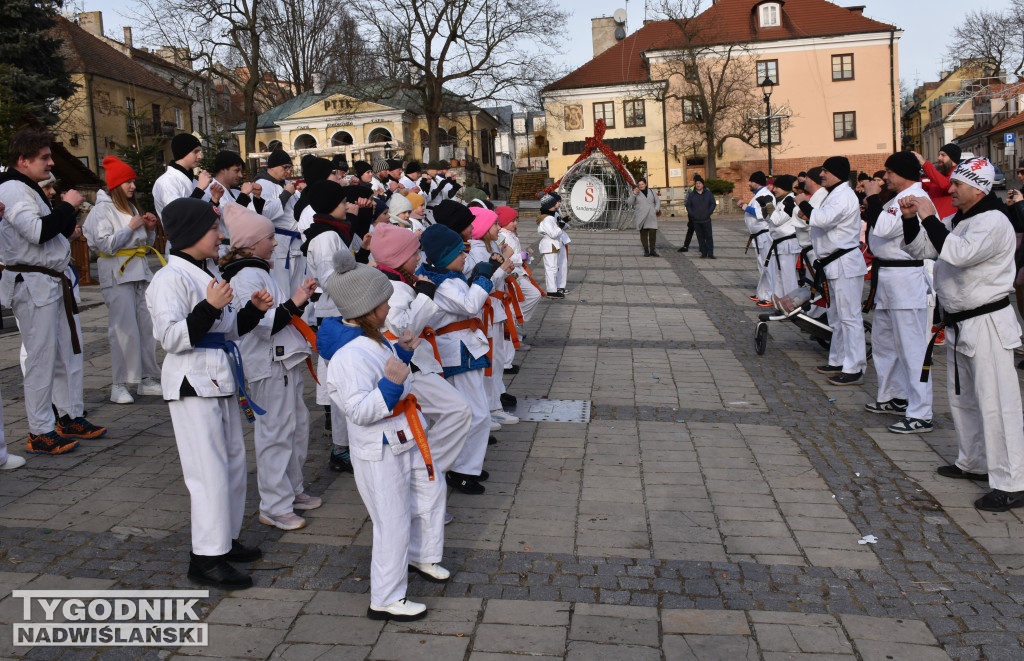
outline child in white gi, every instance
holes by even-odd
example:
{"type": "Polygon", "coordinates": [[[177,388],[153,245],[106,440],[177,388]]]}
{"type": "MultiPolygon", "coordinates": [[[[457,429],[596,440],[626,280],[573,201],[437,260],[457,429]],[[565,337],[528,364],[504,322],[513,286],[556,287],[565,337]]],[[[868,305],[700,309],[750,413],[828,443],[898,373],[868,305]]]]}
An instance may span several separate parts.
{"type": "MultiPolygon", "coordinates": [[[[532,261],[532,254],[523,248],[517,233],[518,225],[518,212],[510,206],[500,206],[495,209],[498,219],[499,228],[498,241],[499,245],[507,245],[513,248],[511,257],[517,282],[523,295],[523,300],[519,302],[524,324],[531,319],[538,303],[544,295],[539,286],[533,279],[527,265],[532,261]]],[[[520,349],[525,349],[521,344],[520,349]]]]}
{"type": "Polygon", "coordinates": [[[306,304],[315,287],[315,281],[308,277],[289,300],[271,274],[271,260],[275,242],[274,226],[268,219],[237,204],[229,204],[224,207],[224,219],[231,237],[231,249],[220,262],[224,279],[232,284],[236,306],[240,306],[256,292],[266,289],[278,303],[272,315],[266,315],[256,328],[242,338],[239,344],[253,399],[264,407],[267,413],[255,419],[254,444],[257,456],[257,477],[260,496],[260,523],[284,530],[295,530],[306,526],[306,521],[292,510],[311,510],[321,506],[323,500],[304,492],[302,471],[307,456],[309,436],[309,413],[303,401],[303,373],[310,364],[311,349],[303,330],[312,338],[312,333],[301,319],[306,304]]]}
{"type": "Polygon", "coordinates": [[[251,587],[252,578],[234,568],[229,562],[249,562],[262,557],[259,549],[244,546],[238,540],[245,506],[246,486],[245,449],[241,427],[240,406],[263,412],[245,399],[244,376],[235,340],[254,329],[274,301],[267,290],[256,291],[242,309],[235,309],[231,284],[221,279],[211,261],[217,257],[220,245],[219,216],[213,206],[198,199],[182,198],[168,204],[161,219],[174,247],[167,265],[154,276],[146,295],[156,335],[167,354],[162,367],[163,397],[167,400],[184,477],[191,499],[192,548],[188,577],[197,582],[234,589],[251,587]]]}
{"type": "Polygon", "coordinates": [[[108,308],[108,339],[110,347],[112,382],[110,401],[119,404],[133,404],[134,400],[128,389],[128,384],[137,384],[137,395],[161,395],[160,373],[155,354],[156,348],[152,322],[145,300],[145,293],[153,274],[146,258],[147,251],[156,252],[153,246],[157,217],[150,213],[141,214],[134,203],[136,172],[115,156],[107,156],[103,162],[109,192],[98,191],[96,203],[83,225],[83,232],[90,245],[100,251],[97,266],[102,296],[108,308]]]}
{"type": "Polygon", "coordinates": [[[434,328],[444,374],[467,401],[473,414],[470,429],[462,450],[446,476],[449,485],[467,494],[482,494],[485,490],[482,484],[489,476],[483,468],[490,428],[490,404],[485,385],[485,370],[491,364],[490,347],[481,317],[484,306],[493,287],[490,278],[497,264],[490,260],[479,263],[468,278],[462,273],[465,260],[464,245],[459,235],[443,225],[432,225],[426,229],[421,237],[421,243],[428,260],[415,273],[429,278],[437,287],[433,300],[439,309],[429,324],[434,328]]]}
{"type": "Polygon", "coordinates": [[[334,325],[335,332],[321,338],[330,342],[333,355],[328,366],[327,383],[333,406],[343,409],[347,421],[355,481],[373,524],[373,538],[370,583],[371,596],[367,614],[370,619],[408,621],[424,618],[427,606],[406,600],[408,572],[413,570],[434,581],[446,581],[451,574],[440,564],[443,547],[426,541],[443,538],[443,504],[437,517],[437,482],[424,429],[425,420],[416,408],[416,398],[410,392],[408,364],[420,340],[407,331],[393,347],[379,330],[386,322],[393,287],[383,272],[365,265],[357,265],[350,251],[336,253],[335,272],[322,285],[346,321],[334,325]],[[433,481],[413,478],[422,463],[433,481]]]}
{"type": "Polygon", "coordinates": [[[568,237],[558,222],[558,210],[561,205],[561,197],[552,192],[544,195],[540,200],[541,212],[537,221],[537,230],[541,238],[539,246],[545,268],[546,294],[549,298],[560,299],[565,298],[566,268],[566,260],[562,256],[566,241],[568,237]]]}
{"type": "MultiPolygon", "coordinates": [[[[7,450],[3,425],[3,410],[2,401],[0,401],[0,470],[12,470],[23,466],[26,462],[24,458],[20,456],[9,454],[7,450]]],[[[2,222],[5,209],[3,203],[0,203],[0,222],[2,222]]]]}

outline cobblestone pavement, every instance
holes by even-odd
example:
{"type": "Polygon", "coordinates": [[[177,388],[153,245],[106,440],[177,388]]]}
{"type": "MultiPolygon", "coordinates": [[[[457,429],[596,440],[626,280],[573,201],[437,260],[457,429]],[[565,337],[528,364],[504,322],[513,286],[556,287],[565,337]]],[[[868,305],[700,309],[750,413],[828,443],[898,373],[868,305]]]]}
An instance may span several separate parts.
{"type": "MultiPolygon", "coordinates": [[[[588,659],[1024,659],[1024,522],[1017,513],[982,514],[970,505],[982,487],[935,478],[933,468],[954,458],[956,444],[946,402],[943,352],[935,371],[936,432],[902,437],[885,432],[890,419],[863,412],[876,387],[870,369],[863,387],[832,388],[812,369],[825,358],[822,349],[790,323],[772,324],[766,355],[754,352],[753,333],[758,311],[747,298],[755,283],[754,256],[745,254],[742,222],[716,221],[717,261],[676,253],[685,225],[663,221],[661,258],[643,258],[635,233],[575,233],[571,247],[570,294],[565,301],[542,302],[508,389],[517,395],[592,401],[590,423],[525,422],[502,430],[485,463],[492,476],[483,496],[450,496],[445,561],[454,578],[443,586],[412,578],[409,592],[430,604],[428,619],[404,625],[367,621],[370,525],[350,477],[325,470],[329,441],[321,436],[311,442],[307,491],[323,495],[325,506],[307,513],[308,528],[285,533],[257,523],[255,479],[251,479],[243,540],[261,545],[266,557],[252,567],[257,588],[232,594],[215,590],[203,602],[211,646],[188,649],[13,647],[10,622],[21,621],[21,601],[9,596],[12,589],[187,588],[188,504],[165,405],[156,397],[140,397],[134,406],[110,405],[105,310],[95,289],[85,291],[86,397],[91,420],[110,426],[108,436],[61,457],[31,457],[26,468],[0,475],[0,609],[0,657],[52,658],[441,659],[499,660],[524,655],[588,659]]],[[[26,432],[15,335],[0,336],[0,368],[9,443],[18,452],[26,432]]],[[[322,426],[323,413],[314,410],[314,429],[322,426]]]]}

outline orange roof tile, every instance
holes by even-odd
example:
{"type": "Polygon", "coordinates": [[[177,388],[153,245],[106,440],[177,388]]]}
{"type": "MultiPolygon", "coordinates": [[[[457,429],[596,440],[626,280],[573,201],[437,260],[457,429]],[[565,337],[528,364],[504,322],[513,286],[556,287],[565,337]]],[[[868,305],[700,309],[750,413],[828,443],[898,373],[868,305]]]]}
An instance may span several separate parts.
{"type": "MultiPolygon", "coordinates": [[[[782,7],[781,26],[761,29],[757,26],[755,8],[766,0],[721,0],[692,20],[698,22],[694,34],[706,34],[706,45],[765,42],[779,40],[891,31],[899,28],[863,16],[860,12],[838,6],[826,0],[778,0],[782,7]],[[702,30],[704,24],[715,27],[702,30]]],[[[663,20],[649,23],[558,81],[548,85],[544,90],[555,90],[607,85],[619,85],[646,81],[650,78],[641,53],[678,47],[683,29],[673,21],[663,20]]]]}
{"type": "Polygon", "coordinates": [[[996,134],[1021,125],[1024,124],[1024,112],[1020,112],[1006,118],[994,125],[989,132],[989,135],[996,134]]]}

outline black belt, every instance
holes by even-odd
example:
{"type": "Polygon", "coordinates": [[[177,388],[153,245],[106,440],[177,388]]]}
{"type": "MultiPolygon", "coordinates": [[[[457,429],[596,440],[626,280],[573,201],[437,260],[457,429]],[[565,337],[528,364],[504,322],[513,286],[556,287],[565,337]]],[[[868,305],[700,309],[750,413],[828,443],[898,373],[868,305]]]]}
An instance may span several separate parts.
{"type": "Polygon", "coordinates": [[[74,317],[78,312],[77,304],[74,298],[73,285],[70,279],[63,273],[40,266],[32,265],[17,264],[4,267],[6,271],[17,273],[40,273],[59,280],[61,285],[63,304],[71,335],[73,354],[81,354],[82,350],[74,317]]]}
{"type": "Polygon", "coordinates": [[[772,256],[774,255],[776,260],[777,266],[781,269],[781,264],[778,255],[778,246],[782,243],[791,239],[796,239],[796,233],[790,235],[778,238],[773,240],[764,261],[764,265],[766,268],[769,264],[772,256]]]}
{"type": "MultiPolygon", "coordinates": [[[[750,235],[747,242],[744,253],[745,254],[748,252],[750,244],[759,236],[769,232],[769,229],[764,229],[750,235]]],[[[756,242],[754,242],[756,252],[759,254],[759,249],[756,242]]]]}
{"type": "Polygon", "coordinates": [[[955,333],[954,342],[954,376],[955,394],[960,395],[960,386],[956,350],[960,333],[959,326],[960,322],[994,312],[1010,306],[1010,300],[1008,296],[994,302],[986,304],[974,309],[952,313],[942,309],[942,320],[931,339],[927,348],[921,375],[921,382],[927,382],[932,364],[934,347],[939,333],[947,327],[952,327],[955,333]]]}
{"type": "Polygon", "coordinates": [[[814,287],[821,292],[826,306],[830,304],[830,297],[824,268],[844,255],[858,249],[858,245],[853,247],[839,249],[824,257],[814,260],[813,266],[814,274],[814,287]]]}
{"type": "Polygon", "coordinates": [[[813,288],[813,284],[815,279],[815,272],[810,259],[809,255],[813,248],[812,246],[806,246],[801,249],[799,261],[797,265],[798,277],[798,283],[800,286],[809,285],[813,288]],[[809,279],[804,276],[804,269],[806,269],[809,279]]]}
{"type": "Polygon", "coordinates": [[[871,282],[869,294],[862,309],[864,313],[870,312],[875,304],[875,298],[877,290],[880,268],[900,268],[921,267],[925,266],[923,260],[909,260],[881,259],[874,256],[871,266],[871,282]]]}

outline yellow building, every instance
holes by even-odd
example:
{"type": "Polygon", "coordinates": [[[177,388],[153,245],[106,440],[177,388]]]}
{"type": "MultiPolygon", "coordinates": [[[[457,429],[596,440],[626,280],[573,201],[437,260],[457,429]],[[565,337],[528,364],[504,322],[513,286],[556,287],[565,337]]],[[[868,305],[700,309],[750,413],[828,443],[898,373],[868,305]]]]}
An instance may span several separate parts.
{"type": "MultiPolygon", "coordinates": [[[[298,175],[301,157],[307,154],[329,157],[344,152],[350,164],[356,160],[372,161],[390,156],[409,161],[426,161],[429,142],[426,119],[419,107],[414,94],[404,89],[370,84],[350,85],[335,84],[305,92],[261,114],[258,119],[256,158],[265,159],[273,148],[281,147],[293,157],[298,175]]],[[[440,157],[458,167],[460,180],[494,194],[498,184],[497,156],[493,145],[499,122],[486,111],[468,102],[449,109],[441,118],[438,131],[441,148],[440,157]]],[[[232,128],[244,157],[244,124],[232,128]]]]}
{"type": "MultiPolygon", "coordinates": [[[[62,43],[60,52],[73,81],[79,86],[75,95],[61,103],[61,114],[58,133],[68,150],[94,172],[103,176],[102,160],[107,156],[118,154],[119,147],[136,143],[138,139],[165,138],[183,131],[192,132],[192,100],[181,91],[84,29],[59,16],[51,34],[62,43]]],[[[172,160],[168,140],[164,150],[164,163],[172,160]]]]}
{"type": "Polygon", "coordinates": [[[954,70],[941,73],[939,81],[927,82],[917,87],[913,93],[913,102],[903,111],[903,148],[921,153],[926,159],[935,160],[941,147],[967,132],[974,123],[973,113],[970,109],[975,92],[974,81],[987,76],[991,69],[985,62],[969,60],[954,70]],[[946,125],[946,119],[951,115],[961,116],[959,121],[946,125]],[[955,129],[954,124],[961,124],[955,129]]]}
{"type": "MultiPolygon", "coordinates": [[[[758,84],[767,76],[773,83],[771,102],[775,115],[789,115],[772,123],[773,172],[794,173],[821,164],[826,157],[839,154],[848,156],[854,169],[876,170],[899,145],[898,41],[902,33],[899,28],[864,17],[862,7],[844,8],[823,0],[720,0],[694,19],[704,28],[701,34],[702,58],[723,58],[732,44],[731,58],[756,100],[763,96],[758,84]]],[[[632,34],[605,39],[602,31],[616,28],[614,19],[594,19],[595,58],[543,90],[550,144],[549,175],[557,179],[569,168],[599,118],[609,124],[604,140],[619,154],[644,161],[652,187],[685,187],[696,172],[706,177],[707,146],[699,134],[703,114],[688,67],[683,65],[682,30],[674,21],[651,21],[632,34]]],[[[745,130],[751,143],[735,138],[727,138],[717,153],[718,177],[742,184],[753,170],[768,171],[767,154],[768,134],[764,102],[751,104],[745,130]]]]}

